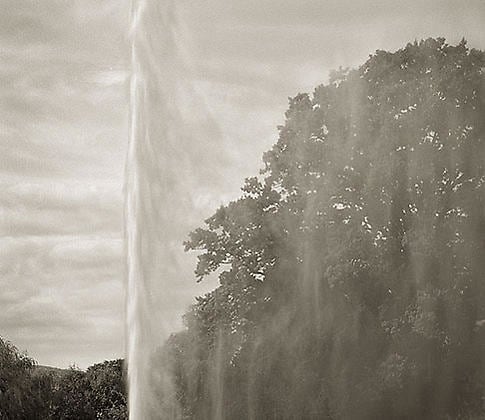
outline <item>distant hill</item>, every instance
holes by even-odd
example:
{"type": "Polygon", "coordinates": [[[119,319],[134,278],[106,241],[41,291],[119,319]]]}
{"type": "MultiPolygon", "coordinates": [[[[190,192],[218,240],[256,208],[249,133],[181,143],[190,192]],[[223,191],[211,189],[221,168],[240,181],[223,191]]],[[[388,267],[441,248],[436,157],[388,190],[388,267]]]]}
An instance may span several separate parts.
{"type": "Polygon", "coordinates": [[[66,373],[69,372],[69,369],[64,369],[50,366],[42,365],[35,365],[34,367],[34,371],[39,373],[41,374],[45,374],[49,373],[57,375],[61,375],[66,373]]]}

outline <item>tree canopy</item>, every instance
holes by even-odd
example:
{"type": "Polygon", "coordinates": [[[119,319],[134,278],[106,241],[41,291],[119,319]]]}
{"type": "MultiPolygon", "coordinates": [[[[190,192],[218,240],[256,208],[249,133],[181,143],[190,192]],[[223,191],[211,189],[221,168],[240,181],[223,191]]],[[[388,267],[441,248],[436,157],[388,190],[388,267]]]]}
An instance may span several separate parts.
{"type": "Polygon", "coordinates": [[[48,419],[63,420],[122,420],[128,418],[127,411],[126,394],[123,361],[119,359],[96,364],[88,368],[86,372],[80,370],[74,367],[66,370],[40,366],[28,355],[19,351],[14,345],[0,337],[0,418],[11,420],[44,420],[48,419]]]}
{"type": "Polygon", "coordinates": [[[477,418],[485,415],[484,404],[485,285],[483,281],[485,239],[485,138],[485,57],[483,52],[469,48],[464,40],[453,47],[440,38],[411,43],[396,52],[377,51],[359,69],[333,71],[328,84],[318,86],[312,94],[299,94],[291,99],[276,143],[264,156],[264,167],[258,175],[245,181],[240,199],[218,209],[185,243],[186,250],[198,250],[197,280],[216,272],[220,280],[219,287],[198,299],[185,316],[186,330],[173,336],[165,348],[173,363],[173,375],[184,417],[202,419],[228,418],[279,419],[310,418],[355,419],[396,418],[477,418]]]}

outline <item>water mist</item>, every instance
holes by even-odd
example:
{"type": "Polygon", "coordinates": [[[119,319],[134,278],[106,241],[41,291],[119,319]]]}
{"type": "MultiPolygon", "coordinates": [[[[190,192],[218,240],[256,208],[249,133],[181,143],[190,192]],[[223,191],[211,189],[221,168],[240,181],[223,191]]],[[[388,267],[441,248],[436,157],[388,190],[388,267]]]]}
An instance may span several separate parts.
{"type": "MultiPolygon", "coordinates": [[[[139,0],[133,3],[132,37],[131,132],[127,171],[126,210],[128,273],[128,359],[130,419],[270,419],[483,418],[485,323],[483,272],[485,180],[483,122],[485,53],[467,48],[465,41],[453,47],[440,38],[413,43],[394,53],[379,51],[358,69],[333,73],[329,84],[317,87],[312,95],[300,94],[291,99],[276,145],[264,155],[265,167],[257,177],[247,179],[240,199],[218,209],[203,228],[193,230],[184,246],[199,252],[196,278],[219,275],[219,287],[199,298],[185,315],[186,329],[171,336],[177,262],[176,249],[188,226],[174,223],[180,210],[191,206],[190,192],[201,187],[193,173],[199,165],[206,142],[190,142],[190,123],[182,116],[181,59],[174,3],[139,0]]],[[[220,159],[220,148],[213,146],[213,155],[220,159]]]]}

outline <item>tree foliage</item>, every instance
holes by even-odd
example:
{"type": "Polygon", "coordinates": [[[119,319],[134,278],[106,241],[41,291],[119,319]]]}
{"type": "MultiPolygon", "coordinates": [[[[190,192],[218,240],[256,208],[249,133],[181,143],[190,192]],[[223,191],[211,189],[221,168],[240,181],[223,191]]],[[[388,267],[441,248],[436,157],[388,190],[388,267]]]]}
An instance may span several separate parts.
{"type": "Polygon", "coordinates": [[[12,420],[21,419],[41,419],[44,412],[42,399],[43,393],[43,382],[35,379],[33,376],[33,371],[35,367],[35,361],[23,353],[19,352],[14,345],[0,337],[0,418],[7,418],[12,420]]]}
{"type": "Polygon", "coordinates": [[[0,418],[11,420],[44,420],[48,419],[63,420],[122,420],[128,418],[127,411],[126,394],[123,361],[119,359],[96,364],[88,368],[86,372],[80,370],[74,367],[66,370],[38,366],[34,360],[25,354],[18,351],[16,347],[7,341],[0,338],[0,418]]]}
{"type": "Polygon", "coordinates": [[[74,367],[62,373],[54,383],[52,401],[51,418],[56,419],[74,420],[79,419],[119,420],[128,419],[123,361],[119,359],[100,363],[88,367],[86,373],[74,367]]]}
{"type": "Polygon", "coordinates": [[[219,273],[220,287],[200,298],[185,316],[187,330],[172,337],[167,346],[173,360],[179,400],[187,418],[269,418],[280,419],[307,418],[476,418],[484,416],[484,308],[485,194],[485,90],[485,55],[467,47],[465,40],[453,47],[440,38],[411,43],[395,53],[378,51],[356,70],[341,69],[331,74],[330,83],[317,87],[312,95],[300,94],[290,99],[284,126],[279,127],[279,140],[264,156],[265,167],[258,176],[246,180],[240,199],[218,209],[203,227],[192,232],[184,247],[201,252],[195,273],[199,281],[211,273],[219,273]]]}

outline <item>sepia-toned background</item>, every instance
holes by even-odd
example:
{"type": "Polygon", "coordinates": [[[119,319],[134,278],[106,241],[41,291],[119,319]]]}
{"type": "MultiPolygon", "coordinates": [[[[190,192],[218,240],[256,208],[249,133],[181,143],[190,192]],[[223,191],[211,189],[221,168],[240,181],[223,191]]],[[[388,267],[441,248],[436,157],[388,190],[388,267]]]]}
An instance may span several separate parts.
{"type": "MultiPolygon", "coordinates": [[[[128,132],[129,30],[129,5],[127,0],[0,0],[0,32],[0,334],[26,350],[42,364],[64,367],[74,363],[83,368],[97,361],[124,355],[123,173],[128,132]]],[[[206,155],[200,163],[213,165],[220,178],[200,181],[205,187],[193,192],[194,207],[189,215],[182,211],[173,223],[193,228],[219,204],[237,196],[244,177],[254,174],[261,165],[261,155],[276,139],[276,126],[282,122],[288,96],[309,91],[327,80],[330,69],[357,65],[377,49],[396,50],[412,39],[441,36],[454,43],[465,37],[470,46],[485,49],[485,3],[481,0],[380,1],[274,0],[197,0],[180,1],[180,17],[189,42],[184,46],[191,71],[185,75],[215,124],[200,127],[197,140],[208,145],[217,138],[223,146],[219,156],[206,155]]],[[[174,286],[179,292],[170,311],[178,316],[195,296],[211,287],[211,283],[197,285],[192,274],[195,257],[180,255],[174,286]]]]}

